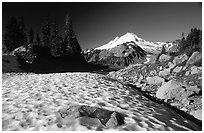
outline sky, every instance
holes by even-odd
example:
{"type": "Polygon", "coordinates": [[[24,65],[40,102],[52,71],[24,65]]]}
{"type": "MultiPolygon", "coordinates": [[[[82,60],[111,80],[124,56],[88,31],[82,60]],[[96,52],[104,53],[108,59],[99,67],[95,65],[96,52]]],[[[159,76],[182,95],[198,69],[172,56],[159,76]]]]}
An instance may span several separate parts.
{"type": "Polygon", "coordinates": [[[33,28],[35,33],[41,33],[42,26],[45,24],[46,16],[50,15],[49,16],[50,20],[52,21],[56,20],[61,32],[63,32],[63,28],[65,21],[65,16],[68,12],[71,16],[73,23],[74,30],[81,48],[84,50],[88,48],[95,48],[105,44],[117,37],[121,36],[128,32],[134,33],[141,38],[151,41],[173,41],[180,38],[183,32],[186,36],[190,31],[190,29],[195,27],[201,29],[202,29],[202,3],[185,2],[177,3],[179,2],[169,3],[165,2],[161,3],[157,2],[152,3],[148,2],[143,3],[141,2],[114,2],[104,3],[94,2],[96,3],[88,2],[78,2],[74,3],[66,2],[40,2],[36,3],[28,2],[16,2],[18,3],[10,2],[3,2],[2,7],[2,34],[4,34],[6,25],[8,21],[11,17],[22,17],[24,18],[27,30],[31,27],[33,28]]]}

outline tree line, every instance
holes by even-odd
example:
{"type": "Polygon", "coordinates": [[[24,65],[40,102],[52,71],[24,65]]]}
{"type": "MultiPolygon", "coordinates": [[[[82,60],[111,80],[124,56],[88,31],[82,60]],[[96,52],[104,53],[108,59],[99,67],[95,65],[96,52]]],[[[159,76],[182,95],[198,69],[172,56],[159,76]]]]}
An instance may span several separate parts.
{"type": "MultiPolygon", "coordinates": [[[[26,33],[26,29],[25,25],[24,20],[22,17],[18,19],[14,17],[11,18],[8,22],[6,26],[6,32],[3,36],[3,41],[7,51],[10,52],[19,47],[22,46],[26,47],[28,49],[32,49],[32,51],[38,52],[34,49],[39,49],[39,47],[43,47],[49,49],[49,52],[54,56],[64,56],[70,54],[77,54],[81,52],[81,48],[77,41],[76,36],[74,32],[71,18],[69,14],[67,14],[65,19],[64,34],[60,36],[58,26],[56,20],[55,20],[52,24],[47,16],[46,21],[42,28],[42,33],[41,39],[39,33],[35,33],[32,27],[28,30],[28,33],[26,33]]],[[[37,54],[41,54],[39,53],[34,53],[37,54]]]]}
{"type": "Polygon", "coordinates": [[[180,54],[185,53],[189,56],[194,52],[197,51],[202,52],[202,31],[199,29],[195,28],[191,28],[191,30],[185,38],[184,32],[183,34],[182,32],[182,36],[180,40],[179,39],[178,48],[180,50],[178,50],[180,54]]]}
{"type": "Polygon", "coordinates": [[[71,66],[74,68],[81,66],[86,63],[81,52],[82,51],[80,46],[75,35],[71,18],[69,13],[65,17],[64,33],[59,35],[59,29],[56,20],[51,23],[48,16],[42,28],[41,36],[37,33],[34,32],[33,28],[30,28],[26,33],[26,27],[24,21],[22,17],[18,19],[12,17],[8,22],[6,26],[6,32],[3,36],[3,41],[6,48],[8,52],[11,52],[17,48],[21,46],[25,47],[26,51],[22,52],[16,54],[18,58],[18,61],[24,69],[29,69],[30,72],[30,68],[35,69],[39,69],[39,71],[47,71],[49,68],[51,72],[53,68],[54,69],[65,69],[71,66]],[[81,65],[75,65],[79,63],[81,65]]]}

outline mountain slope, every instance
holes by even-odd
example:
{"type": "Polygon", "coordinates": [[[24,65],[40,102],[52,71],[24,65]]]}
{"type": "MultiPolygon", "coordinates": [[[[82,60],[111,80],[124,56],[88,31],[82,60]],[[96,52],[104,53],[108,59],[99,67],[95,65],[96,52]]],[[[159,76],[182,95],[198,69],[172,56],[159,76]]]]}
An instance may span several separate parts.
{"type": "Polygon", "coordinates": [[[133,64],[137,63],[144,62],[145,56],[146,58],[146,53],[142,48],[135,44],[135,42],[131,41],[130,42],[126,42],[120,45],[117,45],[113,47],[114,46],[110,45],[106,47],[101,47],[104,49],[97,49],[85,51],[84,54],[87,61],[90,62],[98,64],[106,65],[116,67],[122,67],[130,65],[128,64],[133,64]],[[108,47],[110,49],[105,49],[108,47]]]}
{"type": "Polygon", "coordinates": [[[97,48],[94,49],[96,50],[111,49],[117,46],[127,42],[131,42],[131,41],[135,43],[135,44],[139,46],[144,50],[149,53],[157,54],[161,52],[163,44],[164,46],[165,44],[166,51],[169,51],[170,48],[174,46],[174,44],[169,42],[168,43],[166,42],[154,42],[145,40],[139,37],[133,33],[129,33],[129,32],[124,35],[120,37],[117,37],[113,40],[108,43],[97,48]]]}
{"type": "Polygon", "coordinates": [[[121,37],[117,37],[113,40],[106,44],[91,50],[83,51],[83,53],[85,57],[88,62],[96,63],[106,65],[117,66],[122,67],[127,66],[130,64],[137,64],[144,63],[155,62],[157,55],[161,53],[163,48],[164,48],[166,52],[170,51],[172,52],[171,48],[175,49],[176,44],[172,43],[162,42],[154,42],[145,40],[139,37],[133,33],[127,33],[121,37]]]}

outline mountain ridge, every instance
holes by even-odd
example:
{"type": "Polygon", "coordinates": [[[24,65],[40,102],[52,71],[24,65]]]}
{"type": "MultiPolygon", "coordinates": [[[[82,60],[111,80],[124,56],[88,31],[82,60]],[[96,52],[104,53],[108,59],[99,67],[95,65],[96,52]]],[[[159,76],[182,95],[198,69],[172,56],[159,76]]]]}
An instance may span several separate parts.
{"type": "Polygon", "coordinates": [[[122,37],[117,37],[109,42],[103,45],[93,49],[96,50],[102,50],[104,49],[109,50],[115,47],[124,43],[130,42],[132,41],[146,51],[146,52],[151,53],[157,54],[161,52],[163,46],[164,46],[166,51],[169,51],[172,47],[176,45],[175,43],[169,42],[161,42],[157,41],[157,42],[145,40],[141,38],[137,35],[133,33],[129,32],[127,32],[127,33],[121,36],[122,37]]]}

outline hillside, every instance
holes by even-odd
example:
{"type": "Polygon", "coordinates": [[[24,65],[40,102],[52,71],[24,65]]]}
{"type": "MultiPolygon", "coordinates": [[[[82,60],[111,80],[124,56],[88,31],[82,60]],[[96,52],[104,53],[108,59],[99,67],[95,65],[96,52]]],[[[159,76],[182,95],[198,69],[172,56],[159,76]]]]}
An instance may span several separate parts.
{"type": "Polygon", "coordinates": [[[167,52],[175,52],[177,49],[177,45],[176,43],[164,42],[157,42],[147,41],[139,37],[133,33],[127,33],[121,37],[117,37],[113,40],[106,44],[94,49],[89,49],[85,51],[83,51],[83,53],[87,61],[94,64],[99,64],[106,65],[112,67],[116,67],[123,68],[130,65],[131,64],[141,64],[148,63],[152,62],[153,64],[156,60],[159,53],[160,54],[164,49],[166,53],[167,52]]]}
{"type": "Polygon", "coordinates": [[[146,95],[151,98],[159,101],[162,100],[166,103],[193,116],[197,119],[202,120],[202,53],[195,51],[190,57],[184,54],[177,56],[171,56],[163,54],[159,56],[159,62],[154,64],[129,65],[130,66],[115,72],[109,72],[108,76],[119,81],[123,83],[128,84],[137,89],[141,90],[146,95]]]}

